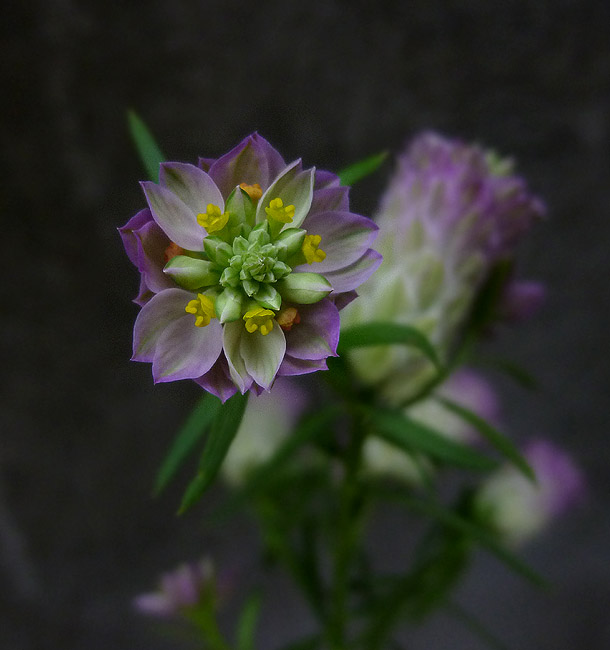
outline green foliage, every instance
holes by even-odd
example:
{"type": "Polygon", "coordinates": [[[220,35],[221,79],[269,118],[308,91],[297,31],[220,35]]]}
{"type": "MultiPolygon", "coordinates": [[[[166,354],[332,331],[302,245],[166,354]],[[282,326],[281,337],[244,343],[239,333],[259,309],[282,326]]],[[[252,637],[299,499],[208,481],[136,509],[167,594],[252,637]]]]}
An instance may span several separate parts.
{"type": "Polygon", "coordinates": [[[210,393],[205,393],[191,413],[188,419],[178,433],[157,475],[155,483],[155,494],[159,494],[171,481],[184,462],[200,441],[221,407],[221,401],[210,393]]]}
{"type": "Polygon", "coordinates": [[[147,126],[137,114],[131,109],[128,113],[128,123],[130,134],[141,160],[150,180],[154,181],[158,181],[159,171],[159,165],[166,159],[147,126]]]}
{"type": "Polygon", "coordinates": [[[345,167],[338,172],[341,184],[345,186],[350,186],[377,171],[386,159],[388,155],[388,151],[384,151],[370,156],[364,159],[345,167]]]}
{"type": "Polygon", "coordinates": [[[236,650],[255,650],[254,638],[257,625],[260,617],[261,601],[260,593],[256,592],[247,599],[242,610],[237,624],[236,637],[236,650]]]}
{"type": "Polygon", "coordinates": [[[508,460],[512,463],[530,480],[535,481],[535,474],[525,458],[510,440],[477,414],[457,403],[449,399],[437,396],[437,401],[450,411],[454,413],[476,429],[490,444],[508,460]]]}
{"type": "Polygon", "coordinates": [[[442,367],[434,347],[423,333],[415,327],[388,322],[381,322],[377,323],[368,323],[347,328],[341,331],[340,344],[340,354],[351,349],[379,345],[400,344],[415,348],[422,352],[436,367],[440,371],[442,367]]]}
{"type": "Polygon", "coordinates": [[[240,425],[247,402],[247,396],[237,393],[220,408],[214,419],[200,460],[198,473],[188,486],[179,509],[179,514],[183,514],[199,501],[214,479],[227,453],[240,425]]]}

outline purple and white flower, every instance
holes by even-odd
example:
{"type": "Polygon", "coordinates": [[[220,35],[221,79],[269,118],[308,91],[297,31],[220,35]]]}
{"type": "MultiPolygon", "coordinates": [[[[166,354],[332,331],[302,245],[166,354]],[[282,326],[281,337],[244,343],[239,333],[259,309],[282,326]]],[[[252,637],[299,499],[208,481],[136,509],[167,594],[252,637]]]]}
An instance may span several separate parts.
{"type": "Polygon", "coordinates": [[[254,133],[218,160],[200,159],[199,166],[181,163],[162,163],[158,183],[142,182],[149,208],[138,213],[120,230],[128,256],[142,274],[137,303],[143,306],[134,326],[134,361],[151,362],[155,383],[191,378],[224,401],[236,392],[269,390],[276,376],[305,374],[326,368],[326,358],[335,355],[339,334],[339,308],[360,284],[370,276],[380,263],[381,256],[370,248],[378,228],[369,219],[349,211],[348,188],[341,187],[337,175],[303,167],[300,159],[287,165],[277,151],[259,135],[254,133]]]}
{"type": "Polygon", "coordinates": [[[492,527],[509,546],[517,546],[527,542],[549,525],[552,520],[583,499],[585,492],[585,482],[581,472],[567,453],[545,440],[533,440],[524,448],[524,455],[535,473],[536,482],[531,481],[512,465],[504,465],[482,485],[475,498],[476,507],[483,521],[492,527]]]}
{"type": "MultiPolygon", "coordinates": [[[[479,147],[444,138],[434,133],[424,133],[416,138],[398,159],[396,171],[384,195],[376,218],[380,231],[376,246],[383,255],[383,262],[377,273],[359,289],[360,299],[348,307],[343,315],[344,325],[372,321],[388,321],[414,326],[425,333],[443,356],[448,352],[467,316],[477,292],[497,262],[512,256],[517,245],[534,220],[544,214],[543,204],[529,192],[525,181],[512,174],[512,165],[479,147]]],[[[400,346],[381,347],[357,350],[350,354],[355,369],[365,382],[377,385],[389,401],[399,403],[411,395],[435,372],[432,366],[416,350],[400,346]]],[[[540,296],[540,288],[519,286],[509,297],[512,303],[507,310],[516,315],[531,311],[540,296]]]]}

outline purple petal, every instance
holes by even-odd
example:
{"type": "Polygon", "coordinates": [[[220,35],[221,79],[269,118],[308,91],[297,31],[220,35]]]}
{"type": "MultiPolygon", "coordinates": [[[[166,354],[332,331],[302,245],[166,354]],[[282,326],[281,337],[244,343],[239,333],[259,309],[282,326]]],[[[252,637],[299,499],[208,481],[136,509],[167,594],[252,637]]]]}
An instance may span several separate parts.
{"type": "Polygon", "coordinates": [[[314,189],[312,204],[310,210],[310,214],[315,214],[316,212],[329,211],[349,211],[349,187],[330,187],[322,189],[314,189]]]}
{"type": "Polygon", "coordinates": [[[286,333],[286,352],[293,358],[308,360],[316,360],[325,359],[329,356],[336,356],[336,350],[339,338],[340,324],[340,318],[338,310],[334,303],[327,298],[315,304],[299,306],[299,313],[301,321],[286,333]]]}
{"type": "Polygon", "coordinates": [[[192,379],[200,377],[210,370],[218,358],[222,350],[222,325],[214,318],[206,327],[195,327],[194,316],[185,313],[182,317],[169,325],[159,337],[155,350],[153,362],[153,375],[155,382],[165,382],[183,379],[192,379]]]}
{"type": "Polygon", "coordinates": [[[140,274],[140,283],[138,295],[136,297],[133,302],[141,307],[145,305],[155,295],[150,289],[147,284],[144,276],[140,274]]]}
{"type": "Polygon", "coordinates": [[[171,191],[152,182],[142,182],[141,184],[155,220],[170,239],[183,248],[190,250],[201,251],[203,247],[203,239],[207,233],[197,222],[196,214],[181,200],[171,191]]]}
{"type": "Polygon", "coordinates": [[[134,266],[138,266],[138,242],[135,236],[134,232],[153,219],[152,215],[149,209],[144,209],[139,212],[130,219],[125,225],[118,229],[120,235],[122,239],[125,250],[130,260],[134,266]]]}
{"type": "Polygon", "coordinates": [[[331,272],[325,274],[326,279],[330,282],[333,287],[334,292],[341,293],[355,289],[368,279],[381,263],[383,257],[374,250],[370,249],[358,260],[349,266],[339,270],[331,272]]]}
{"type": "Polygon", "coordinates": [[[185,315],[185,307],[194,296],[189,292],[177,288],[167,289],[154,295],[152,299],[145,304],[136,319],[134,327],[133,346],[133,355],[132,360],[143,362],[153,362],[157,343],[164,330],[175,321],[185,315]]]}
{"type": "Polygon", "coordinates": [[[198,167],[204,171],[204,172],[209,173],[209,171],[212,165],[212,164],[217,160],[213,158],[209,158],[199,157],[198,162],[198,167]]]}
{"type": "Polygon", "coordinates": [[[205,172],[193,165],[182,163],[162,163],[160,168],[159,184],[172,192],[197,215],[205,211],[208,204],[214,204],[224,211],[224,201],[218,188],[210,176],[205,172]]]}
{"type": "Polygon", "coordinates": [[[285,205],[295,205],[294,219],[286,227],[297,228],[302,224],[310,209],[313,193],[313,183],[314,169],[302,170],[302,162],[298,159],[286,167],[264,193],[257,206],[256,221],[260,222],[266,219],[265,207],[269,206],[270,201],[278,197],[282,199],[285,205]]]}
{"type": "Polygon", "coordinates": [[[359,296],[356,291],[349,291],[347,292],[338,294],[334,293],[329,296],[330,300],[331,298],[339,311],[340,311],[348,305],[359,296]]]}
{"type": "Polygon", "coordinates": [[[315,183],[314,190],[320,190],[328,188],[336,188],[340,187],[340,179],[338,175],[332,172],[324,170],[316,170],[315,177],[315,183]]]}
{"type": "Polygon", "coordinates": [[[243,182],[250,185],[258,183],[264,192],[272,182],[286,166],[282,157],[266,140],[256,133],[246,138],[238,145],[211,165],[209,173],[225,197],[229,195],[236,186],[243,182]]]}
{"type": "Polygon", "coordinates": [[[546,296],[546,288],[543,283],[532,281],[511,281],[508,285],[505,291],[500,308],[502,316],[507,320],[516,322],[530,318],[541,306],[546,296]]]}
{"type": "Polygon", "coordinates": [[[348,212],[324,212],[308,215],[302,225],[311,235],[321,235],[320,247],[326,254],[325,260],[311,265],[303,265],[295,269],[301,271],[308,269],[324,275],[328,272],[338,270],[350,265],[363,256],[376,236],[378,227],[368,218],[348,212]]]}
{"type": "Polygon", "coordinates": [[[269,391],[272,385],[286,350],[286,341],[284,333],[281,328],[276,325],[267,335],[263,336],[257,332],[250,333],[245,330],[240,342],[240,353],[248,373],[258,385],[269,391]]]}
{"type": "Polygon", "coordinates": [[[134,607],[140,612],[144,614],[160,617],[170,617],[176,614],[177,610],[174,603],[171,602],[165,594],[158,592],[139,595],[135,598],[133,602],[134,607]]]}
{"type": "Polygon", "coordinates": [[[278,371],[278,376],[293,376],[312,373],[321,370],[328,370],[326,359],[316,360],[305,360],[294,358],[287,354],[284,359],[278,371]]]}
{"type": "Polygon", "coordinates": [[[194,566],[184,564],[173,571],[163,574],[161,581],[162,592],[166,594],[169,600],[179,607],[184,607],[193,606],[197,604],[199,597],[199,592],[201,585],[201,577],[194,566]]]}
{"type": "Polygon", "coordinates": [[[237,387],[230,378],[228,365],[224,354],[221,354],[216,362],[208,372],[195,380],[196,383],[209,392],[217,396],[223,403],[237,392],[237,387]]]}
{"type": "Polygon", "coordinates": [[[165,251],[171,242],[156,222],[150,221],[134,233],[138,240],[139,245],[138,268],[145,278],[146,283],[150,290],[157,293],[165,289],[176,287],[168,276],[163,273],[163,268],[165,264],[165,251]]]}

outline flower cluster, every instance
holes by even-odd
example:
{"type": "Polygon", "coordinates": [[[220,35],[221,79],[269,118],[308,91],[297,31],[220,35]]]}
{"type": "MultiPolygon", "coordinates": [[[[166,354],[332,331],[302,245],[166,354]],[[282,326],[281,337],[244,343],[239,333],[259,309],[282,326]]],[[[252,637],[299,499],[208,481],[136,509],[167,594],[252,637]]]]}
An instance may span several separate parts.
{"type": "Polygon", "coordinates": [[[326,368],[326,358],[335,355],[339,334],[339,311],[354,295],[354,290],[375,271],[382,257],[369,247],[378,229],[369,219],[349,212],[348,191],[333,173],[303,168],[300,159],[287,165],[277,151],[255,133],[218,160],[201,159],[198,166],[180,163],[162,163],[158,183],[142,182],[149,208],[138,213],[120,230],[128,256],[141,273],[140,293],[135,301],[142,306],[134,327],[134,361],[151,362],[156,383],[191,378],[224,401],[236,392],[269,390],[277,375],[299,375],[326,368]]]}
{"type": "Polygon", "coordinates": [[[585,491],[585,481],[580,471],[568,454],[547,440],[531,440],[524,450],[524,455],[535,473],[536,482],[531,481],[512,465],[503,466],[481,486],[476,497],[477,508],[483,520],[493,527],[508,545],[517,546],[526,542],[540,532],[555,518],[583,499],[585,491]]]}
{"type": "MultiPolygon", "coordinates": [[[[477,292],[495,264],[513,255],[515,247],[534,219],[544,214],[543,204],[528,192],[525,182],[513,174],[511,164],[478,147],[447,139],[432,133],[426,133],[417,137],[398,160],[397,169],[384,195],[376,219],[381,232],[376,246],[385,258],[380,269],[359,291],[361,298],[347,309],[343,320],[347,324],[371,321],[389,321],[414,326],[427,335],[442,355],[446,354],[468,314],[477,292]]],[[[399,402],[417,389],[417,380],[424,381],[431,368],[422,356],[404,347],[386,346],[355,351],[352,355],[355,369],[364,381],[378,385],[388,400],[399,402]]],[[[532,283],[516,283],[508,293],[507,316],[515,318],[532,310],[541,297],[541,287],[532,283]]]]}

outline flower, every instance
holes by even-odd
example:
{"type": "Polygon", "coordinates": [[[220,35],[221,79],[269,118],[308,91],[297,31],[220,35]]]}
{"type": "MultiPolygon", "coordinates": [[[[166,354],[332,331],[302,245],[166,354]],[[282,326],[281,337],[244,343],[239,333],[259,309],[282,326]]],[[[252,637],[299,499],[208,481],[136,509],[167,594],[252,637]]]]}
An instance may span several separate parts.
{"type": "Polygon", "coordinates": [[[585,490],[584,478],[569,455],[547,440],[533,440],[525,447],[524,455],[535,473],[536,482],[531,481],[512,465],[505,465],[494,473],[480,488],[475,498],[476,509],[483,521],[487,522],[505,541],[508,545],[517,546],[529,540],[544,529],[553,519],[566,511],[575,504],[582,500],[585,490]]]}
{"type": "Polygon", "coordinates": [[[160,617],[171,617],[183,614],[199,605],[206,587],[214,591],[214,570],[211,562],[207,558],[193,564],[184,564],[170,572],[164,573],[161,577],[159,591],[140,595],[134,599],[134,605],[136,609],[145,614],[160,617]]]}
{"type": "MultiPolygon", "coordinates": [[[[545,212],[541,202],[530,194],[523,180],[512,174],[512,165],[479,147],[444,138],[434,133],[424,133],[416,138],[398,160],[397,169],[382,199],[376,219],[381,231],[376,246],[385,258],[378,272],[359,289],[360,299],[346,309],[342,319],[345,325],[369,321],[389,321],[414,326],[428,336],[442,356],[446,355],[465,321],[477,292],[496,263],[512,256],[516,246],[533,221],[545,212]]],[[[432,366],[414,349],[398,346],[382,346],[354,351],[350,356],[356,371],[365,383],[376,384],[389,401],[398,403],[412,395],[434,372],[432,366]]]]}
{"type": "Polygon", "coordinates": [[[378,230],[371,220],[349,212],[348,189],[340,186],[338,177],[328,172],[304,169],[300,160],[287,165],[277,151],[259,135],[254,133],[218,160],[200,159],[199,166],[181,163],[162,163],[158,183],[142,182],[149,208],[136,214],[120,231],[128,256],[141,273],[140,291],[135,301],[142,306],[134,327],[134,361],[152,362],[154,382],[192,379],[224,401],[236,392],[270,390],[276,375],[298,375],[326,368],[326,358],[335,356],[339,333],[339,311],[355,290],[379,265],[381,256],[369,247],[378,230]]]}
{"type": "MultiPolygon", "coordinates": [[[[451,375],[436,391],[434,396],[417,402],[405,411],[409,417],[437,431],[450,439],[464,443],[473,443],[478,439],[478,435],[471,425],[441,404],[435,397],[446,398],[472,411],[485,420],[493,422],[497,421],[499,414],[499,404],[497,396],[490,383],[478,373],[469,369],[462,368],[451,375]]],[[[363,465],[367,473],[371,475],[386,476],[410,483],[421,483],[422,471],[430,471],[430,466],[420,457],[414,459],[397,449],[391,444],[377,437],[368,436],[363,447],[363,465]]]]}

